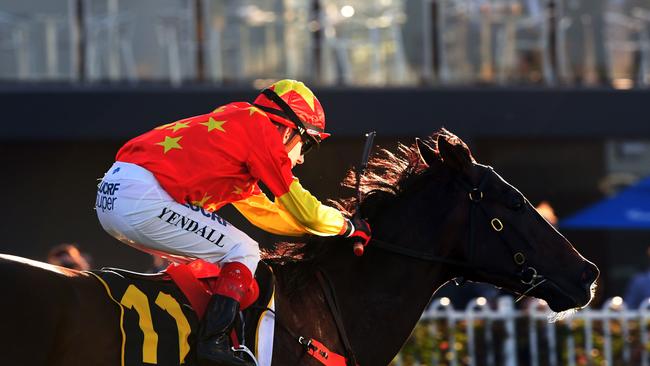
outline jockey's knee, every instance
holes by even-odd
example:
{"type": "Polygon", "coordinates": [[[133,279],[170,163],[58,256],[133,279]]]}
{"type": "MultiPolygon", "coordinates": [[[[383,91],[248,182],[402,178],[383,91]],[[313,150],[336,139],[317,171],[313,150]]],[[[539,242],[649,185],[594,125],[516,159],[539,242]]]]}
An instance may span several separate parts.
{"type": "Polygon", "coordinates": [[[235,262],[239,262],[243,264],[254,274],[260,259],[260,252],[258,243],[252,239],[248,238],[250,240],[242,241],[230,251],[222,261],[222,263],[235,262]]]}
{"type": "Polygon", "coordinates": [[[248,251],[247,252],[244,258],[244,264],[252,271],[250,272],[254,274],[256,270],[258,263],[260,260],[260,253],[259,246],[257,242],[253,242],[255,246],[251,246],[252,250],[248,251]]]}

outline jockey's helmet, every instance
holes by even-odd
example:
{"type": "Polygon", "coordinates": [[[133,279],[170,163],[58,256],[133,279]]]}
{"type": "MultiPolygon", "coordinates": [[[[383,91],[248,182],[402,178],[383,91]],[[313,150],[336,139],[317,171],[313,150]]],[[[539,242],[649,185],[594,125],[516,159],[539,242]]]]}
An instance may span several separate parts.
{"type": "Polygon", "coordinates": [[[267,88],[263,90],[255,100],[254,105],[268,113],[269,118],[275,122],[297,130],[301,136],[305,145],[311,146],[316,145],[323,139],[331,135],[324,132],[325,126],[325,117],[323,109],[319,101],[310,89],[301,82],[290,79],[284,79],[274,83],[267,88]]]}

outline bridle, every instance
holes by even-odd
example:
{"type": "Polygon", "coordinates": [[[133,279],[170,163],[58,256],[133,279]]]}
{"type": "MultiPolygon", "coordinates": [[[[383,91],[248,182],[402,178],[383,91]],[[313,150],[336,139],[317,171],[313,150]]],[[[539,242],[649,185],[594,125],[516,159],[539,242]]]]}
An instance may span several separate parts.
{"type": "MultiPolygon", "coordinates": [[[[519,301],[536,288],[548,280],[534,268],[527,263],[527,259],[523,251],[504,237],[505,224],[499,218],[489,213],[483,202],[485,185],[489,176],[496,175],[492,167],[479,164],[473,164],[486,169],[478,185],[473,185],[460,178],[456,180],[463,190],[467,192],[468,198],[471,204],[469,212],[469,234],[468,261],[461,261],[447,258],[436,255],[431,251],[422,251],[403,247],[380,239],[372,238],[369,248],[375,247],[401,255],[425,261],[438,262],[488,275],[512,276],[513,273],[485,268],[477,264],[474,259],[477,245],[475,235],[477,219],[484,217],[490,222],[490,226],[510,250],[516,267],[514,274],[524,286],[528,286],[515,301],[519,301]]],[[[465,281],[461,278],[460,283],[465,281]]]]}
{"type": "MultiPolygon", "coordinates": [[[[519,301],[536,288],[548,281],[545,277],[539,274],[536,269],[528,264],[524,252],[505,238],[504,234],[505,226],[499,218],[490,214],[488,209],[482,204],[484,197],[484,189],[488,177],[496,174],[492,167],[478,164],[473,164],[485,168],[485,170],[478,185],[473,185],[462,179],[455,180],[467,194],[471,204],[469,212],[469,236],[468,261],[462,261],[451,259],[436,255],[431,251],[424,251],[408,248],[375,238],[371,238],[369,248],[377,248],[400,255],[426,261],[443,263],[455,267],[462,268],[489,275],[512,276],[513,273],[488,269],[476,264],[474,258],[474,254],[476,250],[476,238],[475,233],[478,216],[482,213],[482,217],[488,219],[492,228],[511,251],[516,268],[514,274],[527,289],[520,294],[516,301],[519,301]]],[[[321,268],[317,268],[316,277],[319,283],[333,318],[345,351],[345,365],[358,366],[357,359],[346,332],[332,281],[326,271],[321,268]]],[[[314,340],[297,335],[287,327],[280,323],[281,327],[307,351],[320,352],[321,356],[327,358],[328,354],[315,348],[313,344],[314,340]]]]}
{"type": "MultiPolygon", "coordinates": [[[[514,274],[524,286],[528,286],[515,301],[519,301],[536,288],[548,281],[545,277],[539,274],[535,268],[527,264],[527,259],[522,249],[518,248],[505,238],[504,232],[505,226],[499,218],[490,214],[488,209],[482,205],[485,185],[489,176],[496,175],[492,167],[474,163],[473,165],[482,167],[486,169],[478,185],[473,185],[460,178],[455,181],[467,192],[468,198],[471,204],[469,212],[469,236],[468,261],[461,261],[447,258],[436,255],[431,251],[423,251],[407,248],[375,238],[371,238],[368,248],[377,248],[400,255],[426,261],[443,263],[455,267],[467,269],[487,275],[512,276],[513,273],[505,271],[497,271],[480,266],[475,263],[474,256],[476,249],[476,238],[475,234],[477,217],[482,213],[482,217],[488,219],[492,228],[511,251],[513,260],[516,266],[514,274]]],[[[319,269],[316,276],[319,281],[345,349],[346,365],[358,365],[357,360],[344,327],[333,285],[326,272],[319,269]]],[[[298,340],[304,347],[303,338],[299,336],[298,340]]]]}

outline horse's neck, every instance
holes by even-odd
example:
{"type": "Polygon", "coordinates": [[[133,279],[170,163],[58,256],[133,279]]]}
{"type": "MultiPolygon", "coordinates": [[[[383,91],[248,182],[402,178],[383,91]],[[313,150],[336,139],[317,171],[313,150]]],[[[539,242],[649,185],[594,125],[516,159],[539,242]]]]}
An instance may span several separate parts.
{"type": "Polygon", "coordinates": [[[369,249],[363,259],[356,258],[349,254],[334,258],[324,265],[324,270],[329,272],[339,303],[342,318],[352,347],[361,363],[371,365],[388,364],[408,337],[429,301],[434,291],[450,278],[439,271],[439,266],[378,250],[369,249]]]}
{"type": "MultiPolygon", "coordinates": [[[[327,244],[333,246],[331,251],[321,257],[320,267],[330,279],[335,293],[346,333],[360,365],[385,365],[390,363],[410,334],[435,290],[450,279],[452,275],[444,270],[442,265],[411,258],[370,246],[363,257],[355,257],[349,244],[334,241],[327,244]]],[[[279,291],[278,308],[280,321],[293,329],[299,329],[304,336],[317,338],[334,351],[343,352],[342,342],[329,307],[323,295],[323,289],[313,277],[305,282],[303,291],[291,298],[279,291]]],[[[394,222],[395,216],[383,216],[376,218],[372,225],[377,228],[375,236],[390,241],[391,235],[399,236],[397,243],[410,239],[402,233],[389,232],[388,228],[403,230],[408,227],[408,220],[421,218],[409,217],[417,214],[412,209],[414,202],[421,202],[423,198],[418,193],[402,199],[399,207],[383,208],[386,212],[394,212],[399,208],[403,214],[398,222],[394,222]]],[[[443,176],[436,180],[442,188],[432,191],[431,186],[426,199],[436,203],[435,208],[441,212],[448,212],[453,203],[443,187],[452,177],[443,176]]],[[[442,227],[432,227],[431,231],[441,234],[437,255],[450,255],[449,250],[455,247],[450,241],[450,234],[442,235],[442,227]]],[[[274,354],[274,365],[297,363],[295,359],[276,359],[274,354]]],[[[429,212],[432,221],[439,216],[429,212]]],[[[424,244],[432,240],[417,239],[424,244]]]]}

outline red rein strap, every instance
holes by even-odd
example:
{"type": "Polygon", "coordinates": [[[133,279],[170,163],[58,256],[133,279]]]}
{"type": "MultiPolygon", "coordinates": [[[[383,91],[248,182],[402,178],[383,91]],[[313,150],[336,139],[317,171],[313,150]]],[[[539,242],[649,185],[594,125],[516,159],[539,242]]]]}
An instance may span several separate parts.
{"type": "Polygon", "coordinates": [[[300,336],[299,341],[305,348],[310,356],[314,357],[317,360],[322,364],[326,366],[349,366],[345,357],[339,354],[335,353],[331,351],[325,346],[321,343],[313,339],[306,340],[306,339],[300,336]]]}

